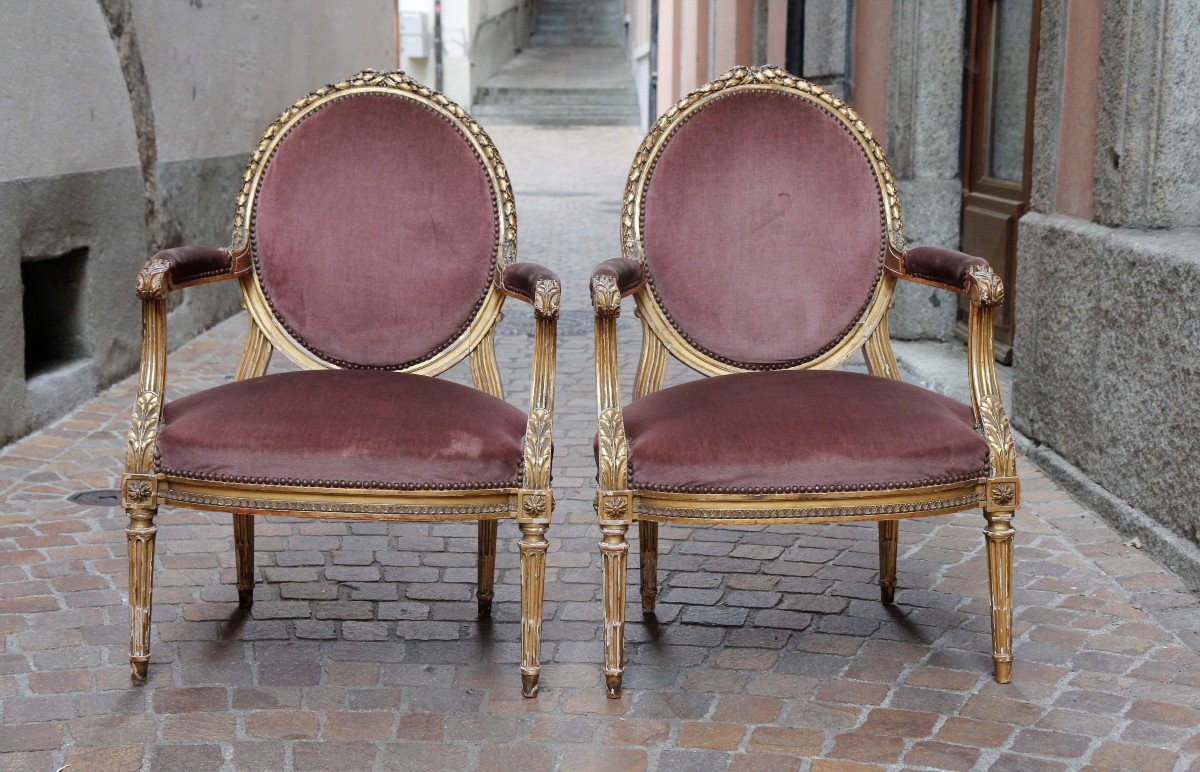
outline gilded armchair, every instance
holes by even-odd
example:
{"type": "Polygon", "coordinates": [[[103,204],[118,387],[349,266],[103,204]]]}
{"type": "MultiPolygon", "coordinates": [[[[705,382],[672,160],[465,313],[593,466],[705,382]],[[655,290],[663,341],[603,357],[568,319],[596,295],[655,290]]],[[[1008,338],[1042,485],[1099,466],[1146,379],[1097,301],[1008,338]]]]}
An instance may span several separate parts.
{"type": "Polygon", "coordinates": [[[498,152],[486,133],[461,107],[400,73],[363,72],[305,96],[282,113],[253,152],[238,194],[231,247],[170,249],[153,256],[137,276],[136,292],[143,305],[142,364],[122,486],[128,534],[132,676],[142,680],[148,667],[155,517],[160,504],[229,512],[233,515],[237,591],[243,606],[254,602],[254,516],[273,514],[344,520],[478,520],[478,603],[481,616],[491,612],[498,519],[515,517],[520,527],[522,685],[525,696],[536,694],[547,528],[553,508],[550,477],[559,280],[547,268],[516,262],[516,221],[511,187],[498,152]],[[235,381],[165,403],[167,295],[195,283],[238,280],[250,325],[235,381]],[[535,323],[532,393],[528,412],[505,403],[494,353],[494,330],[506,295],[532,304],[535,323]],[[475,389],[434,378],[468,356],[475,389]],[[272,351],[279,350],[302,370],[265,375],[272,351]]]}
{"type": "Polygon", "coordinates": [[[906,248],[894,179],[878,143],[858,116],[840,99],[777,68],[736,68],[680,100],[652,125],[633,162],[622,207],[622,256],[600,264],[590,280],[595,319],[598,410],[596,507],[602,531],[606,687],[611,698],[619,695],[622,679],[628,527],[638,522],[642,609],[649,614],[656,604],[657,524],[734,525],[878,521],[879,579],[882,602],[894,601],[898,520],[982,507],[985,517],[995,679],[1007,683],[1011,669],[1012,520],[1020,500],[1013,441],[997,384],[992,351],[992,310],[1002,299],[1003,287],[985,261],[946,249],[906,248]],[[970,297],[968,367],[973,403],[970,407],[901,381],[888,337],[887,314],[897,279],[928,283],[970,297]],[[632,295],[641,321],[642,344],[631,404],[621,405],[615,331],[622,298],[632,295]],[[667,354],[708,377],[661,390],[667,354]],[[863,351],[870,375],[836,369],[857,351],[863,351]]]}

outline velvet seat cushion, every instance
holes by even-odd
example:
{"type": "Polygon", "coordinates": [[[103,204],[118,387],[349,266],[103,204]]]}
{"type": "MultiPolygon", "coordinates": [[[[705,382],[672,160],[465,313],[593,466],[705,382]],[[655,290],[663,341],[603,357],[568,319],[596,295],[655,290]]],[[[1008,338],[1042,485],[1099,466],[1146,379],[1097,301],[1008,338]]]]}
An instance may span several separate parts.
{"type": "Polygon", "coordinates": [[[989,469],[989,449],[974,424],[971,407],[913,385],[858,373],[837,371],[773,371],[718,376],[675,386],[635,400],[623,410],[630,455],[632,488],[709,493],[801,492],[915,487],[986,477],[989,469]]]}
{"type": "Polygon", "coordinates": [[[521,441],[526,429],[527,415],[502,400],[469,387],[421,375],[361,370],[286,372],[219,386],[167,403],[157,443],[158,468],[169,475],[218,481],[332,487],[406,489],[472,489],[518,485],[521,478],[521,441]]]}

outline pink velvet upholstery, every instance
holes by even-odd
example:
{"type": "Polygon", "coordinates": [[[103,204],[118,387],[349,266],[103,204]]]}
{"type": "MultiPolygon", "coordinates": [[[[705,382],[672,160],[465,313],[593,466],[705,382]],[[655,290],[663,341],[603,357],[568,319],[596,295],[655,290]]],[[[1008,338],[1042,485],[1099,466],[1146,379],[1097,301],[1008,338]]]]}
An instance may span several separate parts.
{"type": "Polygon", "coordinates": [[[903,261],[905,273],[911,276],[933,282],[939,283],[956,290],[966,289],[967,273],[971,267],[986,267],[990,264],[982,258],[968,255],[955,250],[932,246],[924,246],[911,249],[905,253],[903,261]]]}
{"type": "Polygon", "coordinates": [[[975,429],[971,407],[910,384],[852,372],[806,370],[739,374],[707,378],[662,390],[632,402],[623,411],[630,452],[631,481],[634,488],[718,493],[801,492],[909,487],[987,477],[989,462],[988,445],[975,429]]]}
{"type": "Polygon", "coordinates": [[[183,246],[164,250],[157,253],[154,257],[166,260],[170,265],[169,278],[172,288],[180,288],[220,277],[232,275],[231,253],[221,249],[204,246],[183,246]]]}
{"type": "Polygon", "coordinates": [[[353,366],[396,367],[424,359],[450,343],[473,317],[493,276],[497,232],[496,210],[486,172],[467,141],[446,120],[417,102],[400,96],[368,94],[344,98],[313,112],[285,137],[267,166],[254,213],[252,240],[256,269],[274,313],[303,345],[330,361],[353,366]]]}
{"type": "Polygon", "coordinates": [[[559,281],[557,275],[549,269],[536,263],[521,262],[507,265],[502,276],[501,285],[505,291],[532,303],[536,292],[537,282],[543,280],[559,281]]]}
{"type": "Polygon", "coordinates": [[[651,288],[676,327],[700,348],[720,359],[745,366],[780,367],[810,360],[832,346],[862,314],[881,273],[885,241],[882,198],[871,167],[861,147],[832,115],[799,97],[778,91],[739,91],[707,104],[676,131],[653,168],[644,203],[644,247],[651,288]]]}
{"type": "Polygon", "coordinates": [[[506,402],[469,387],[421,375],[365,370],[285,372],[219,386],[167,403],[156,449],[159,469],[175,476],[232,482],[283,483],[332,487],[409,489],[501,487],[519,484],[526,414],[506,402]]]}

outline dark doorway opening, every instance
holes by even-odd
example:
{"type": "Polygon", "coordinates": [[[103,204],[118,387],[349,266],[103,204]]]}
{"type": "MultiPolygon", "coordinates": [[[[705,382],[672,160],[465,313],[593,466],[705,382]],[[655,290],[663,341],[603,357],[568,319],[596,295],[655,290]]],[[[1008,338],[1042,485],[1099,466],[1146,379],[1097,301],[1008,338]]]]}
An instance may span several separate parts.
{"type": "Polygon", "coordinates": [[[87,356],[88,352],[84,321],[84,274],[88,251],[85,246],[57,255],[25,258],[21,264],[25,342],[25,375],[29,378],[87,356]]]}

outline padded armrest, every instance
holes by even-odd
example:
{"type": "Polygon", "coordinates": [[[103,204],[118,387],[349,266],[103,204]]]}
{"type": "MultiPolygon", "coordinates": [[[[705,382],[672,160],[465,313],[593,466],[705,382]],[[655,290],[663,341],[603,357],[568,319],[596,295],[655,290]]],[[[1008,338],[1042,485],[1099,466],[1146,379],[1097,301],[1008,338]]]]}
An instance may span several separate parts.
{"type": "Polygon", "coordinates": [[[971,269],[976,267],[991,268],[986,260],[954,250],[932,246],[923,246],[910,249],[904,254],[903,267],[905,275],[918,279],[940,285],[959,293],[964,293],[969,290],[968,274],[971,269]]]}
{"type": "Polygon", "coordinates": [[[615,280],[618,291],[622,297],[629,295],[641,288],[645,282],[645,273],[642,263],[626,258],[613,258],[600,263],[592,273],[592,280],[602,276],[610,276],[615,280]]]}
{"type": "Polygon", "coordinates": [[[509,265],[505,268],[501,277],[500,287],[508,294],[534,304],[538,282],[549,280],[559,285],[559,280],[555,273],[547,268],[538,264],[525,262],[520,262],[509,265]]]}
{"type": "Polygon", "coordinates": [[[234,270],[234,261],[231,251],[227,248],[215,248],[203,246],[184,246],[161,251],[154,257],[166,260],[171,265],[168,272],[171,288],[180,288],[207,281],[225,278],[241,274],[250,266],[247,260],[238,272],[234,270]]]}

